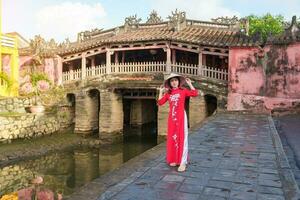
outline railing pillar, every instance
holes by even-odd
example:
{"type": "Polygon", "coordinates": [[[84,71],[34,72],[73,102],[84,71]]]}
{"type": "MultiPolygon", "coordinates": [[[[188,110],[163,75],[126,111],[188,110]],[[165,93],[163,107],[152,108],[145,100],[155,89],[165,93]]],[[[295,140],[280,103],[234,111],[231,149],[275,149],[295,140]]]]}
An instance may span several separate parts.
{"type": "Polygon", "coordinates": [[[81,68],[81,79],[84,80],[86,79],[86,53],[82,53],[82,61],[81,65],[82,63],[81,68]]]}

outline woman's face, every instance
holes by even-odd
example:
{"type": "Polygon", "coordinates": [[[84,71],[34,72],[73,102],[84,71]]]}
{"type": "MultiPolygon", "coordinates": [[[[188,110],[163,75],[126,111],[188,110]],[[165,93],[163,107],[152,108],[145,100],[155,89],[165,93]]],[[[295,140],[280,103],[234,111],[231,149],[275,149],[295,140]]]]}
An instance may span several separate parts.
{"type": "Polygon", "coordinates": [[[178,88],[179,84],[179,82],[178,78],[175,77],[170,79],[170,84],[172,88],[178,88]]]}

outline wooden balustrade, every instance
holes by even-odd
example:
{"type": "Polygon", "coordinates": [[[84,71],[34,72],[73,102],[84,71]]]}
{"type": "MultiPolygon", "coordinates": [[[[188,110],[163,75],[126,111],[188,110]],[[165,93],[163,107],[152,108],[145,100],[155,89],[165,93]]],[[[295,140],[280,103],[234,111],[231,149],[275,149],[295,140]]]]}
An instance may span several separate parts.
{"type": "MultiPolygon", "coordinates": [[[[228,80],[228,74],[227,70],[210,67],[205,66],[201,66],[190,64],[176,63],[171,65],[171,72],[187,75],[201,76],[203,77],[217,80],[226,81],[228,80]]],[[[111,64],[111,74],[126,73],[161,73],[166,72],[166,62],[134,62],[130,63],[123,63],[111,64]]],[[[100,76],[107,73],[107,65],[100,65],[93,67],[87,68],[86,77],[91,77],[100,76]]],[[[69,82],[73,80],[77,80],[81,79],[81,71],[79,68],[78,70],[66,72],[63,73],[63,82],[69,82]]]]}

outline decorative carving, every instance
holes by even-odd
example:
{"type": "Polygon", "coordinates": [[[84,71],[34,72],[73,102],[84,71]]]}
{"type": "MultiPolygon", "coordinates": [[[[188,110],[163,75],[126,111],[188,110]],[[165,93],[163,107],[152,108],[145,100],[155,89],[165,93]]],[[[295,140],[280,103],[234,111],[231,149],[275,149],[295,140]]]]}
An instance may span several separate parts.
{"type": "Polygon", "coordinates": [[[182,23],[186,20],[186,12],[182,11],[178,11],[177,9],[173,12],[172,10],[172,15],[168,16],[168,18],[170,22],[175,24],[182,23]]]}
{"type": "Polygon", "coordinates": [[[125,20],[125,25],[134,26],[138,26],[142,19],[141,18],[137,18],[137,15],[133,15],[133,16],[126,17],[125,20]]]}
{"type": "Polygon", "coordinates": [[[154,24],[159,23],[163,21],[161,17],[159,16],[155,10],[153,10],[150,14],[148,18],[146,23],[149,24],[154,24]]]}
{"type": "Polygon", "coordinates": [[[64,42],[63,40],[63,42],[59,44],[59,47],[64,48],[68,48],[69,47],[71,43],[69,39],[67,37],[64,42]]]}
{"type": "Polygon", "coordinates": [[[31,39],[30,42],[29,46],[34,55],[38,55],[39,57],[43,57],[47,55],[52,55],[54,50],[57,49],[58,46],[54,39],[51,39],[49,42],[47,41],[39,35],[37,35],[33,38],[35,39],[31,39]]]}
{"type": "Polygon", "coordinates": [[[237,16],[230,17],[226,16],[227,17],[223,17],[213,18],[211,19],[212,21],[217,23],[232,24],[236,24],[240,21],[239,20],[237,16]]]}
{"type": "Polygon", "coordinates": [[[267,43],[286,44],[288,44],[293,42],[300,41],[300,26],[297,22],[297,17],[295,16],[293,16],[292,20],[289,27],[286,29],[285,30],[281,35],[277,36],[268,36],[267,41],[267,43]]]}
{"type": "Polygon", "coordinates": [[[87,31],[79,32],[77,36],[77,40],[78,42],[82,42],[82,41],[90,39],[91,37],[95,35],[100,33],[103,29],[100,29],[97,28],[93,29],[91,31],[87,31]]]}
{"type": "Polygon", "coordinates": [[[186,12],[182,11],[178,11],[177,9],[173,12],[172,10],[172,15],[168,16],[169,21],[169,25],[173,27],[176,30],[174,31],[179,31],[183,26],[181,25],[185,25],[186,19],[186,12]]]}

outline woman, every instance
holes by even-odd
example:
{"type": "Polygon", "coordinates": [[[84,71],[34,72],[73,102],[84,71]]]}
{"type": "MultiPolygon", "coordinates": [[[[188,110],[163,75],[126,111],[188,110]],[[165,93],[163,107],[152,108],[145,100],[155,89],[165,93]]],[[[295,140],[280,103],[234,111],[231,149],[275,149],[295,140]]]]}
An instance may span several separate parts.
{"type": "Polygon", "coordinates": [[[185,110],[184,111],[186,97],[194,97],[198,95],[198,93],[193,86],[189,78],[185,78],[177,74],[171,73],[171,75],[165,80],[164,84],[160,88],[159,97],[157,102],[159,106],[160,106],[169,101],[169,113],[168,122],[167,145],[167,152],[166,159],[167,163],[171,166],[179,166],[177,171],[181,172],[185,171],[187,163],[188,155],[188,129],[187,116],[185,110]],[[187,83],[191,90],[186,89],[182,87],[185,82],[187,83]],[[167,92],[163,95],[165,88],[167,89],[167,92]]]}

